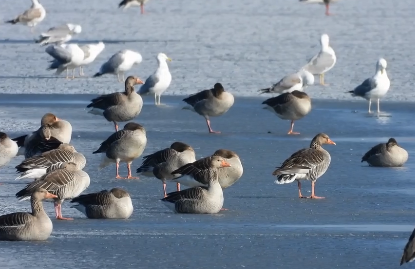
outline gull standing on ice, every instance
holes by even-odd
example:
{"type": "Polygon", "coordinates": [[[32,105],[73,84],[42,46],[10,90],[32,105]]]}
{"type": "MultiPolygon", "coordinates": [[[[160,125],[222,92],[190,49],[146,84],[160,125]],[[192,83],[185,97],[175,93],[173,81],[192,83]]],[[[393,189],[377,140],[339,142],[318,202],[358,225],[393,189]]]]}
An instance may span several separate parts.
{"type": "Polygon", "coordinates": [[[323,34],[320,41],[321,45],[321,50],[318,54],[311,58],[309,62],[302,68],[307,71],[314,75],[320,75],[320,85],[326,85],[324,82],[324,74],[328,71],[333,68],[336,62],[336,56],[334,51],[329,45],[329,37],[327,34],[323,34]]]}
{"type": "Polygon", "coordinates": [[[296,90],[300,91],[304,90],[307,86],[310,86],[314,84],[314,76],[309,72],[305,70],[300,70],[299,72],[285,76],[278,82],[271,87],[259,90],[261,93],[259,94],[266,93],[284,93],[291,92],[296,90]]]}
{"type": "Polygon", "coordinates": [[[72,44],[66,45],[64,44],[61,46],[52,45],[46,48],[47,53],[54,58],[51,64],[47,70],[52,70],[56,69],[56,73],[57,75],[61,74],[66,69],[66,78],[69,79],[69,69],[72,69],[72,79],[76,78],[75,77],[75,68],[80,67],[84,59],[84,53],[82,49],[76,44],[72,44]]]}
{"type": "Polygon", "coordinates": [[[39,23],[44,20],[45,16],[46,16],[46,12],[44,8],[39,2],[38,0],[32,0],[32,4],[31,8],[27,10],[23,13],[19,15],[14,19],[12,20],[6,21],[6,23],[16,24],[18,23],[26,25],[30,27],[31,27],[31,31],[33,34],[34,30],[34,27],[39,23]]]}
{"type": "Polygon", "coordinates": [[[99,77],[105,74],[112,74],[117,75],[118,81],[121,82],[125,82],[124,73],[129,70],[136,64],[140,64],[142,61],[142,57],[140,53],[129,50],[122,50],[113,55],[110,59],[101,66],[100,71],[96,73],[93,77],[99,77]],[[122,76],[120,79],[120,74],[122,76]]]}
{"type": "Polygon", "coordinates": [[[123,9],[126,9],[132,6],[140,6],[141,10],[141,14],[144,14],[144,4],[145,4],[150,0],[124,0],[119,3],[119,8],[123,7],[123,9]]]}
{"type": "Polygon", "coordinates": [[[167,90],[171,82],[172,78],[169,68],[167,64],[167,60],[172,61],[165,53],[160,53],[157,55],[158,67],[154,74],[148,77],[145,82],[140,88],[138,93],[141,95],[150,94],[154,94],[155,100],[155,105],[160,105],[160,98],[162,93],[167,90]]]}
{"type": "Polygon", "coordinates": [[[40,43],[40,45],[44,45],[53,44],[59,45],[69,41],[72,39],[73,35],[81,33],[82,29],[80,25],[73,24],[67,23],[69,24],[66,24],[55,27],[50,28],[47,32],[41,34],[38,40],[36,40],[36,43],[40,43]]]}
{"type": "Polygon", "coordinates": [[[377,99],[377,113],[380,113],[380,109],[379,102],[382,97],[386,95],[390,87],[390,81],[387,75],[386,69],[387,63],[385,59],[382,58],[377,61],[376,67],[376,72],[374,76],[365,80],[362,84],[356,87],[353,91],[348,91],[354,96],[359,96],[364,98],[369,101],[369,106],[368,113],[371,113],[371,103],[372,99],[377,99]]]}
{"type": "Polygon", "coordinates": [[[81,46],[79,47],[83,50],[84,54],[84,58],[80,67],[80,76],[84,76],[85,75],[83,71],[83,66],[87,65],[93,62],[100,53],[104,50],[105,46],[106,45],[102,42],[100,42],[96,44],[89,44],[81,46]]]}

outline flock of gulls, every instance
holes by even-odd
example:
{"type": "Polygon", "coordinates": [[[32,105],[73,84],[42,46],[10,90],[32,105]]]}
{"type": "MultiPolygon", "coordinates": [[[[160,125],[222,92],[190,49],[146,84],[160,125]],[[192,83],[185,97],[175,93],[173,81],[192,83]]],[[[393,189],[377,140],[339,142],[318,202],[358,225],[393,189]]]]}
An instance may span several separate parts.
{"type": "MultiPolygon", "coordinates": [[[[24,160],[15,168],[19,175],[17,179],[34,179],[15,195],[20,200],[31,199],[32,213],[19,212],[0,216],[0,240],[47,240],[54,226],[43,208],[42,200],[48,199],[54,201],[56,220],[71,220],[62,216],[61,205],[64,200],[71,199],[72,207],[85,214],[89,218],[129,218],[134,210],[128,191],[116,188],[95,193],[81,194],[90,186],[90,176],[83,170],[87,162],[84,156],[71,145],[72,127],[70,123],[51,113],[47,113],[42,117],[39,129],[26,135],[11,139],[4,133],[0,131],[0,167],[4,166],[15,156],[24,156],[24,160]]],[[[110,74],[116,75],[118,80],[125,83],[125,91],[95,97],[87,107],[90,113],[101,116],[114,124],[115,132],[105,140],[93,154],[102,154],[101,169],[115,162],[117,179],[134,179],[131,163],[142,155],[147,144],[146,129],[141,125],[132,121],[141,113],[143,105],[142,95],[154,94],[155,105],[161,105],[160,97],[168,88],[172,79],[167,62],[172,60],[162,52],[157,55],[158,69],[144,81],[135,76],[124,77],[125,73],[143,60],[140,53],[126,49],[116,53],[104,63],[94,77],[110,74]],[[128,173],[126,177],[119,176],[119,165],[122,161],[127,164],[128,173]],[[121,122],[127,122],[121,130],[117,125],[121,122]],[[135,85],[142,85],[136,90],[135,85]]],[[[135,170],[138,175],[157,178],[162,182],[164,198],[160,200],[175,213],[214,214],[224,209],[223,189],[230,187],[243,176],[243,167],[239,156],[233,150],[219,149],[210,156],[197,160],[194,148],[183,142],[175,142],[167,148],[143,157],[143,163],[135,170]],[[176,183],[177,192],[166,193],[166,182],[176,183]],[[181,184],[189,188],[180,191],[181,184]]],[[[321,50],[295,73],[287,75],[271,87],[259,90],[260,94],[279,94],[264,101],[265,107],[282,119],[292,121],[288,134],[295,135],[294,122],[306,116],[311,110],[311,98],[303,91],[314,84],[314,76],[318,74],[320,84],[325,85],[324,75],[336,65],[336,54],[329,44],[329,35],[323,34],[320,38],[321,50]]],[[[319,133],[312,140],[309,147],[299,150],[286,159],[272,174],[276,177],[275,184],[297,183],[299,198],[322,199],[315,192],[315,183],[329,168],[331,160],[330,154],[322,146],[326,144],[336,145],[327,134],[319,133]],[[304,197],[301,192],[301,180],[311,180],[311,197],[304,197]]],[[[70,70],[74,79],[76,68],[80,67],[80,75],[84,75],[82,67],[93,62],[106,47],[103,42],[81,46],[66,43],[82,31],[82,26],[69,23],[48,29],[38,37],[37,43],[48,46],[45,51],[53,58],[48,69],[60,74],[65,71],[68,79],[70,70]]],[[[209,133],[221,133],[212,129],[209,118],[224,115],[234,104],[234,96],[225,90],[221,83],[216,83],[211,89],[201,91],[184,99],[185,107],[205,118],[209,133]]],[[[370,114],[372,100],[377,101],[377,113],[380,114],[379,100],[389,91],[390,82],[386,72],[387,62],[382,58],[377,61],[375,74],[349,92],[354,96],[362,97],[368,100],[370,114]]],[[[386,142],[375,146],[362,157],[362,162],[367,162],[370,166],[397,167],[404,165],[408,159],[408,152],[400,146],[393,137],[386,142]]],[[[31,8],[7,23],[24,24],[32,29],[46,17],[46,11],[38,0],[33,0],[31,8]]],[[[401,264],[415,259],[415,229],[405,248],[401,264]]],[[[145,0],[122,0],[120,7],[140,6],[143,15],[145,0]]],[[[330,0],[299,0],[303,2],[318,2],[326,5],[326,15],[330,15],[329,10],[330,0]]]]}

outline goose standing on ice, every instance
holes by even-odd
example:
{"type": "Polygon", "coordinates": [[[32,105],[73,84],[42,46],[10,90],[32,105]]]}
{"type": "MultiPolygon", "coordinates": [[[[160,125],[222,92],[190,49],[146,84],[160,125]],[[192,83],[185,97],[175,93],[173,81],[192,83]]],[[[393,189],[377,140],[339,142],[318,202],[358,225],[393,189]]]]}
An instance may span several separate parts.
{"type": "Polygon", "coordinates": [[[96,115],[104,116],[107,121],[111,121],[114,123],[115,131],[118,132],[118,126],[117,122],[124,122],[129,121],[133,119],[140,114],[143,105],[143,101],[140,95],[135,92],[134,85],[143,84],[143,82],[137,77],[133,76],[129,76],[125,82],[125,91],[102,95],[96,98],[92,99],[90,104],[86,107],[92,109],[87,112],[96,115]]]}
{"type": "Polygon", "coordinates": [[[54,200],[56,219],[61,220],[71,220],[71,218],[63,218],[61,210],[61,205],[65,199],[71,199],[80,195],[83,191],[89,187],[90,183],[90,177],[86,172],[77,169],[77,164],[69,162],[61,166],[61,168],[55,170],[45,175],[38,180],[31,182],[23,189],[16,194],[16,197],[20,200],[25,200],[30,197],[31,193],[38,188],[43,188],[57,196],[54,200]]]}
{"type": "Polygon", "coordinates": [[[320,85],[329,85],[324,83],[324,74],[333,68],[336,62],[336,56],[334,51],[329,45],[329,37],[327,34],[323,34],[320,39],[321,49],[319,53],[310,59],[310,61],[304,66],[301,68],[307,71],[314,75],[320,75],[320,85]]]}
{"type": "Polygon", "coordinates": [[[336,145],[329,137],[329,136],[323,133],[319,133],[312,140],[309,148],[302,149],[296,152],[283,162],[283,164],[273,172],[273,176],[277,176],[276,184],[282,184],[291,183],[296,180],[298,184],[299,198],[304,198],[321,199],[325,197],[315,196],[315,183],[319,177],[321,177],[327,170],[331,161],[331,156],[326,150],[322,148],[322,144],[329,144],[336,145]],[[304,197],[301,192],[301,184],[300,180],[311,180],[312,189],[311,189],[311,197],[304,197]]]}
{"type": "Polygon", "coordinates": [[[278,82],[271,87],[259,90],[260,94],[267,93],[282,93],[291,92],[295,90],[302,91],[307,87],[313,85],[314,83],[314,76],[309,72],[305,70],[300,70],[299,72],[285,76],[278,82]]]}
{"type": "Polygon", "coordinates": [[[188,109],[197,113],[205,118],[209,132],[210,133],[221,133],[218,131],[213,131],[210,124],[210,117],[220,116],[227,112],[234,104],[234,96],[230,93],[225,91],[221,83],[216,83],[212,89],[208,90],[204,90],[198,93],[183,99],[188,105],[182,109],[188,109]]]}
{"type": "MultiPolygon", "coordinates": [[[[185,165],[196,161],[195,157],[195,153],[194,149],[190,146],[184,143],[180,142],[174,142],[170,147],[156,152],[152,154],[143,157],[144,160],[141,166],[137,169],[137,173],[144,175],[144,176],[155,177],[161,180],[163,184],[164,197],[168,196],[167,195],[166,190],[166,182],[173,179],[180,175],[173,175],[172,172],[181,167],[185,165]]],[[[177,183],[177,191],[180,191],[180,183],[177,183]]]]}
{"type": "Polygon", "coordinates": [[[401,167],[407,162],[408,158],[408,152],[404,149],[398,145],[397,141],[393,138],[390,138],[387,143],[382,143],[375,146],[366,153],[362,158],[361,162],[367,162],[370,166],[381,167],[401,167]]]}
{"type": "Polygon", "coordinates": [[[131,170],[131,164],[133,160],[141,156],[145,148],[147,143],[146,132],[143,126],[139,124],[132,122],[128,122],[124,127],[124,129],[116,132],[110,136],[102,143],[97,151],[93,152],[93,154],[100,153],[104,153],[102,161],[99,167],[103,168],[114,162],[116,163],[116,179],[123,179],[119,175],[119,162],[127,162],[128,175],[125,179],[133,179],[138,177],[132,177],[131,170]]]}
{"type": "Polygon", "coordinates": [[[266,105],[263,109],[268,109],[282,119],[291,120],[291,127],[287,134],[300,134],[293,131],[294,121],[302,118],[308,114],[311,110],[311,100],[309,96],[304,92],[299,91],[295,90],[295,91],[282,94],[276,97],[271,98],[266,100],[262,103],[266,105]]]}
{"type": "Polygon", "coordinates": [[[38,0],[32,0],[32,4],[31,8],[27,10],[23,13],[19,15],[14,19],[12,20],[6,21],[6,23],[17,24],[17,23],[29,26],[31,29],[32,34],[34,31],[34,27],[39,23],[44,20],[45,16],[46,16],[46,12],[44,8],[39,2],[38,0]]]}
{"type": "Polygon", "coordinates": [[[20,164],[15,167],[20,176],[15,179],[32,178],[37,179],[41,177],[46,174],[48,170],[51,166],[60,164],[68,162],[72,162],[76,164],[78,170],[82,170],[86,164],[86,160],[83,154],[76,151],[72,145],[68,144],[61,144],[57,149],[51,150],[43,153],[26,159],[20,164]]]}
{"type": "Polygon", "coordinates": [[[115,54],[106,62],[100,67],[100,71],[96,73],[93,77],[99,77],[105,74],[112,74],[116,75],[119,82],[125,82],[124,73],[130,70],[133,66],[142,63],[142,57],[140,53],[134,51],[128,50],[121,50],[115,54]]]}
{"type": "Polygon", "coordinates": [[[158,67],[154,74],[148,77],[145,82],[140,88],[138,93],[141,95],[154,94],[155,101],[155,105],[161,105],[160,101],[161,95],[170,85],[172,78],[167,62],[167,61],[173,61],[167,55],[163,53],[159,53],[157,57],[158,67]]]}
{"type": "Polygon", "coordinates": [[[132,6],[140,6],[141,10],[141,14],[144,14],[144,5],[150,0],[122,0],[119,4],[119,8],[123,7],[123,9],[126,9],[132,6]]]}
{"type": "Polygon", "coordinates": [[[131,198],[128,192],[120,188],[114,188],[109,191],[105,190],[100,192],[81,195],[73,199],[72,199],[71,203],[78,203],[70,207],[77,209],[91,219],[128,219],[133,212],[133,207],[131,198]]]}
{"type": "Polygon", "coordinates": [[[0,240],[15,241],[34,241],[47,240],[52,232],[53,228],[52,222],[44,210],[42,200],[47,199],[57,199],[56,195],[49,193],[46,189],[38,188],[33,191],[30,196],[31,202],[32,213],[22,212],[13,213],[0,216],[0,240]]]}
{"type": "Polygon", "coordinates": [[[353,96],[357,96],[362,97],[369,101],[369,106],[368,113],[371,113],[371,103],[372,99],[377,100],[377,113],[380,114],[380,99],[385,96],[388,91],[390,87],[390,81],[386,71],[387,63],[385,59],[382,58],[377,61],[376,67],[376,72],[374,76],[365,80],[362,84],[356,87],[353,91],[349,91],[353,96]]]}
{"type": "Polygon", "coordinates": [[[46,113],[41,120],[41,127],[36,131],[28,135],[24,135],[13,139],[19,147],[18,155],[24,155],[26,159],[31,157],[42,152],[53,149],[58,148],[60,144],[65,143],[70,143],[71,139],[72,132],[72,128],[71,124],[67,121],[59,118],[51,113],[46,113]],[[48,146],[56,146],[51,148],[48,146]],[[44,147],[48,147],[45,151],[44,147]]]}
{"type": "Polygon", "coordinates": [[[10,162],[10,160],[16,156],[18,152],[18,147],[17,143],[8,137],[6,133],[2,132],[0,132],[0,167],[2,167],[6,165],[6,164],[10,162]]]}
{"type": "Polygon", "coordinates": [[[222,158],[218,156],[212,157],[207,165],[211,168],[206,171],[210,175],[205,177],[208,179],[208,187],[199,187],[191,188],[180,191],[169,193],[166,197],[161,200],[168,208],[177,213],[209,214],[214,214],[219,212],[222,208],[224,200],[222,188],[219,183],[218,178],[218,169],[222,169],[224,167],[230,167],[230,164],[228,163],[222,158]]]}

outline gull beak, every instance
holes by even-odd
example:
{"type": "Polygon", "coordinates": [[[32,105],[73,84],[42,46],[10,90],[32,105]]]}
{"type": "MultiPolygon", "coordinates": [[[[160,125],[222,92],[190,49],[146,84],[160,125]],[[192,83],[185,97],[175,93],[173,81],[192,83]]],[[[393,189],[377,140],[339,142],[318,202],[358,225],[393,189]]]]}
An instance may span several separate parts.
{"type": "Polygon", "coordinates": [[[173,60],[171,58],[167,57],[167,60],[171,62],[173,60]]]}
{"type": "Polygon", "coordinates": [[[221,164],[221,167],[231,167],[231,165],[225,161],[223,160],[221,164]]]}
{"type": "Polygon", "coordinates": [[[45,198],[49,199],[58,198],[58,196],[50,193],[48,192],[45,196],[45,198]]]}
{"type": "Polygon", "coordinates": [[[144,84],[144,83],[141,79],[137,78],[136,80],[136,84],[144,84]]]}
{"type": "Polygon", "coordinates": [[[328,139],[326,143],[327,144],[329,144],[336,145],[336,143],[330,139],[328,139]]]}

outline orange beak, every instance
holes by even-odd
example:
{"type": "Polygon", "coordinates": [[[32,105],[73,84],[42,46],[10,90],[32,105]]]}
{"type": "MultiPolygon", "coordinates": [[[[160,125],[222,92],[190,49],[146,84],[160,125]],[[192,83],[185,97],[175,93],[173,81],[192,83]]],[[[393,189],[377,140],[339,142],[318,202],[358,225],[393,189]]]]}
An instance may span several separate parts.
{"type": "Polygon", "coordinates": [[[57,117],[55,117],[55,120],[57,121],[61,120],[57,117]]]}
{"type": "Polygon", "coordinates": [[[50,199],[54,198],[58,198],[58,196],[50,193],[48,192],[45,197],[46,198],[50,199]]]}
{"type": "Polygon", "coordinates": [[[231,165],[225,161],[223,160],[221,164],[221,167],[231,167],[231,165]]]}
{"type": "Polygon", "coordinates": [[[144,84],[144,83],[141,79],[137,78],[136,80],[136,84],[144,84]]]}
{"type": "Polygon", "coordinates": [[[326,144],[330,144],[335,145],[337,144],[330,139],[328,139],[326,144]]]}

